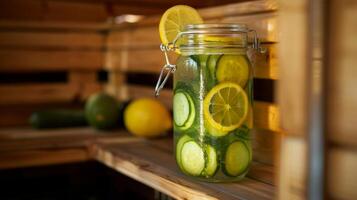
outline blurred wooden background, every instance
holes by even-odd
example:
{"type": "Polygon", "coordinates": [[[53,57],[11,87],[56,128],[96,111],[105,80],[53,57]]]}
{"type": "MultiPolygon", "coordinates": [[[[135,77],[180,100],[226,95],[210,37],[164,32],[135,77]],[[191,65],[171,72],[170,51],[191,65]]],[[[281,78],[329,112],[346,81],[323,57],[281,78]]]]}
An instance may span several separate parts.
{"type": "MultiPolygon", "coordinates": [[[[309,193],[309,159],[312,155],[309,140],[310,128],[316,121],[311,118],[311,93],[320,96],[325,104],[322,108],[322,116],[323,136],[320,141],[326,145],[322,155],[325,159],[321,169],[324,174],[325,197],[336,199],[356,199],[357,176],[352,172],[357,165],[356,149],[357,141],[355,136],[356,128],[357,98],[354,88],[357,73],[356,69],[357,2],[350,0],[337,1],[332,0],[325,4],[319,1],[300,0],[292,2],[287,0],[273,1],[259,1],[240,3],[236,1],[216,1],[181,0],[175,1],[153,0],[79,0],[75,1],[59,0],[15,0],[0,2],[0,111],[0,126],[5,127],[26,125],[29,114],[34,110],[52,107],[70,107],[79,108],[87,97],[92,93],[103,90],[123,100],[146,96],[153,97],[153,87],[164,60],[159,48],[160,41],[157,30],[160,14],[172,5],[185,4],[196,7],[206,22],[242,22],[256,30],[268,52],[257,58],[255,76],[255,102],[254,161],[263,164],[271,176],[266,177],[266,173],[251,173],[255,179],[278,186],[277,197],[281,199],[305,199],[309,193]],[[139,22],[115,24],[123,14],[135,14],[144,16],[139,22]],[[312,21],[317,21],[317,26],[311,26],[312,21]]],[[[172,95],[170,88],[166,87],[159,98],[170,108],[172,95]]]]}

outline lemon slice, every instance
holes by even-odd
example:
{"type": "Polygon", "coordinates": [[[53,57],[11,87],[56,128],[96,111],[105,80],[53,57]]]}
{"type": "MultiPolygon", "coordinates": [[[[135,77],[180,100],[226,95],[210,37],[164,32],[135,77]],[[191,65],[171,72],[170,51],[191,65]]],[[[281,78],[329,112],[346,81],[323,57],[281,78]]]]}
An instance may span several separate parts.
{"type": "Polygon", "coordinates": [[[170,8],[162,15],[159,26],[159,32],[161,40],[162,43],[166,45],[170,42],[174,42],[173,41],[179,33],[183,31],[184,27],[189,24],[199,24],[203,23],[203,21],[201,17],[195,9],[191,7],[184,5],[178,5],[170,8]]]}
{"type": "Polygon", "coordinates": [[[241,87],[245,87],[249,77],[249,63],[246,57],[245,56],[237,55],[225,55],[220,58],[220,59],[217,65],[216,73],[216,77],[219,83],[220,82],[225,82],[225,81],[238,83],[241,87]]]}
{"type": "Polygon", "coordinates": [[[205,118],[210,127],[214,128],[216,130],[220,131],[221,134],[217,134],[217,136],[223,136],[224,134],[237,128],[244,122],[247,116],[249,103],[248,98],[244,90],[238,84],[229,82],[225,82],[217,85],[209,91],[207,95],[204,100],[204,112],[205,118]]]}
{"type": "Polygon", "coordinates": [[[230,37],[218,36],[204,35],[204,36],[203,40],[207,42],[211,42],[224,43],[222,44],[227,43],[241,43],[243,42],[242,38],[238,37],[230,37]]]}

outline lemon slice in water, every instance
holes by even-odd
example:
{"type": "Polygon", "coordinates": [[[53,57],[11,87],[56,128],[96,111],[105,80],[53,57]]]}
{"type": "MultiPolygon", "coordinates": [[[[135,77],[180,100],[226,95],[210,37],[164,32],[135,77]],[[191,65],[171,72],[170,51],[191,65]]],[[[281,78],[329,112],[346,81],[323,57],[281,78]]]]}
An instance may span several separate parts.
{"type": "Polygon", "coordinates": [[[242,87],[235,83],[225,82],[218,85],[211,89],[207,95],[204,100],[204,112],[205,118],[209,124],[209,126],[221,132],[222,133],[216,136],[222,136],[226,133],[235,129],[242,125],[246,118],[248,113],[249,102],[246,94],[242,87]]]}

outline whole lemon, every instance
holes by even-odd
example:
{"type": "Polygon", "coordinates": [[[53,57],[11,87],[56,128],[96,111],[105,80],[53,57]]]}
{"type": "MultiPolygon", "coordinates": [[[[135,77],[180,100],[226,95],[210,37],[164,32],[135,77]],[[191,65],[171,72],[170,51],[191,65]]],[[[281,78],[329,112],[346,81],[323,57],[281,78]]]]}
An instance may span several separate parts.
{"type": "Polygon", "coordinates": [[[170,113],[160,101],[150,98],[143,98],[135,100],[128,105],[124,112],[124,122],[127,129],[133,134],[138,136],[151,138],[162,135],[168,130],[172,127],[172,121],[170,113]]]}

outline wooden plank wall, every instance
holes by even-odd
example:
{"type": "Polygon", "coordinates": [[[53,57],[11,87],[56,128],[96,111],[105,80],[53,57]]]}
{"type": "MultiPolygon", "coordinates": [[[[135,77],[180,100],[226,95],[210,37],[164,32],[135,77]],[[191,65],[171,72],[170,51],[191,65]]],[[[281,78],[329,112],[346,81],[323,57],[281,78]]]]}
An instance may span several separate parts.
{"type": "Polygon", "coordinates": [[[327,91],[326,113],[327,113],[326,125],[327,135],[327,146],[326,165],[327,183],[326,187],[327,191],[327,196],[332,199],[357,199],[357,175],[354,170],[357,168],[357,127],[356,123],[357,115],[357,95],[355,87],[357,83],[357,36],[357,2],[349,0],[338,1],[332,0],[329,6],[329,24],[328,28],[329,34],[329,38],[327,39],[328,49],[327,57],[330,58],[327,67],[326,87],[327,91]]]}
{"type": "MultiPolygon", "coordinates": [[[[154,97],[154,86],[161,68],[164,63],[164,58],[162,53],[159,48],[160,42],[158,30],[158,23],[161,16],[155,16],[144,20],[133,26],[114,30],[109,33],[107,43],[106,68],[110,73],[109,81],[106,90],[121,99],[128,99],[140,97],[154,97]],[[139,81],[134,81],[131,79],[144,79],[144,76],[150,77],[150,81],[143,84],[139,81]]],[[[256,1],[222,6],[203,9],[198,10],[207,23],[237,23],[242,22],[247,23],[249,27],[257,30],[258,34],[268,51],[265,55],[258,56],[255,69],[255,77],[259,87],[259,81],[275,82],[280,76],[278,71],[277,60],[276,44],[278,40],[277,31],[277,5],[275,1],[256,1]]],[[[258,100],[255,102],[254,115],[255,127],[253,143],[254,153],[254,159],[258,162],[266,164],[268,166],[273,167],[276,159],[277,145],[282,133],[279,123],[279,110],[274,99],[267,101],[258,100]]],[[[170,87],[166,87],[161,93],[159,99],[163,101],[168,107],[172,107],[172,91],[170,87]]],[[[263,175],[258,174],[255,178],[264,180],[263,175]]],[[[265,89],[273,95],[273,87],[265,89]]],[[[173,54],[171,59],[176,59],[173,54]]]]}
{"type": "Polygon", "coordinates": [[[314,132],[309,132],[307,128],[313,126],[308,119],[312,104],[306,95],[312,92],[322,93],[322,98],[325,103],[323,121],[325,148],[325,162],[320,170],[324,170],[324,180],[322,184],[325,190],[321,196],[325,199],[357,199],[357,176],[354,170],[357,166],[356,114],[357,110],[357,96],[355,90],[357,72],[356,68],[357,62],[357,42],[356,38],[357,30],[357,2],[348,0],[324,2],[320,1],[311,2],[304,0],[296,1],[280,0],[279,26],[281,35],[279,49],[280,83],[278,87],[278,96],[281,115],[282,127],[287,133],[282,142],[281,148],[279,190],[279,199],[306,199],[313,191],[309,191],[309,180],[308,175],[310,171],[308,158],[312,156],[311,148],[307,140],[314,132]],[[315,27],[308,27],[312,20],[319,23],[315,27]],[[310,9],[313,4],[316,9],[310,9]]]}
{"type": "Polygon", "coordinates": [[[0,126],[5,126],[26,124],[29,115],[33,109],[39,109],[43,107],[50,107],[66,105],[66,106],[81,102],[94,92],[101,90],[101,83],[99,83],[97,76],[98,71],[103,70],[105,43],[106,36],[104,32],[96,27],[89,27],[55,26],[56,22],[50,26],[42,25],[35,28],[15,24],[10,27],[5,24],[0,25],[0,73],[3,78],[0,83],[0,107],[3,114],[0,118],[0,126]],[[47,80],[50,82],[45,82],[39,78],[31,78],[35,76],[44,77],[43,73],[55,74],[60,73],[64,74],[64,79],[57,81],[47,80]],[[23,80],[15,81],[20,75],[29,81],[23,82],[23,80]]]}
{"type": "Polygon", "coordinates": [[[280,81],[277,87],[277,98],[281,115],[281,127],[286,133],[280,142],[280,163],[278,199],[284,200],[287,199],[306,199],[306,187],[307,179],[306,175],[307,145],[306,137],[307,127],[307,79],[306,73],[307,69],[307,26],[307,6],[308,2],[305,0],[294,1],[284,0],[279,0],[279,20],[280,42],[278,46],[280,81]]]}
{"type": "Polygon", "coordinates": [[[147,15],[160,13],[166,9],[168,5],[164,7],[150,6],[147,4],[139,5],[128,1],[124,3],[117,4],[111,3],[105,4],[105,1],[92,1],[88,2],[82,1],[71,1],[41,0],[43,1],[35,0],[13,0],[9,1],[0,1],[0,19],[13,20],[36,21],[51,21],[74,22],[72,21],[81,22],[106,22],[109,17],[125,14],[143,14],[147,15]]]}

